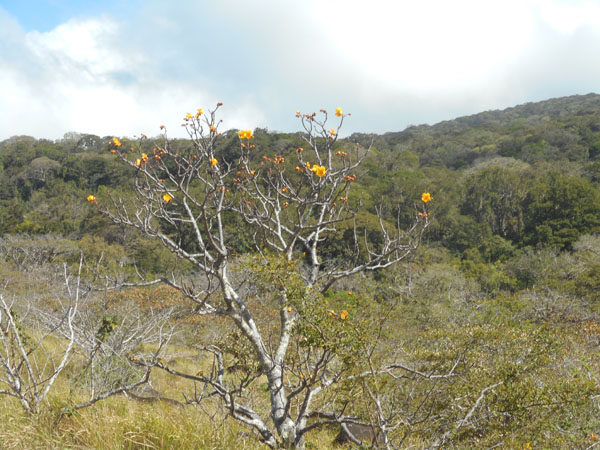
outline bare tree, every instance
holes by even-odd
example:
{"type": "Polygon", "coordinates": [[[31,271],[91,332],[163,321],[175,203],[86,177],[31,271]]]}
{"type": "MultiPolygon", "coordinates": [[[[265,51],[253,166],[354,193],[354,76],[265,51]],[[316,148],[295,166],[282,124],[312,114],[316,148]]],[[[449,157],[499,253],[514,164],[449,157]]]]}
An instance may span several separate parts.
{"type": "Polygon", "coordinates": [[[42,403],[60,374],[66,367],[72,355],[75,343],[74,319],[77,313],[81,299],[80,283],[82,263],[81,259],[75,285],[71,289],[70,280],[65,271],[65,281],[67,288],[73,291],[67,304],[63,309],[55,326],[50,329],[45,328],[41,322],[33,321],[38,327],[28,329],[25,325],[29,311],[25,309],[22,313],[17,312],[15,302],[8,302],[0,294],[0,385],[5,387],[0,390],[0,394],[16,397],[28,414],[37,414],[42,403]],[[57,351],[45,348],[48,341],[55,336],[55,330],[63,327],[65,340],[62,344],[63,348],[57,351]]]}
{"type": "Polygon", "coordinates": [[[169,141],[165,130],[162,142],[144,153],[133,154],[124,150],[118,138],[111,141],[111,151],[136,171],[134,201],[110,195],[98,200],[92,195],[87,199],[115,223],[130,226],[155,239],[195,268],[197,275],[192,281],[166,275],[162,280],[195,302],[197,314],[222,317],[231,322],[235,331],[229,343],[210,342],[198,348],[214,357],[212,370],[198,375],[178,372],[157,361],[153,366],[196,381],[201,387],[192,400],[198,402],[207,397],[220,397],[231,416],[257,431],[261,440],[271,448],[303,448],[306,433],[318,426],[334,422],[349,423],[354,420],[346,411],[349,403],[324,396],[332,387],[374,374],[375,369],[368,369],[363,375],[354,373],[355,360],[343,357],[354,349],[352,342],[369,332],[351,325],[347,311],[329,311],[322,308],[321,293],[331,288],[338,280],[388,267],[404,259],[416,249],[429,222],[425,204],[432,198],[424,195],[423,209],[410,224],[401,224],[400,213],[395,224],[385,220],[383,206],[376,210],[377,240],[370,239],[375,230],[360,227],[357,222],[358,202],[348,197],[360,166],[371,149],[338,141],[338,134],[346,116],[338,107],[336,125],[328,129],[329,113],[297,114],[305,131],[299,134],[307,148],[298,147],[292,156],[284,155],[265,156],[257,160],[252,130],[239,131],[240,149],[238,155],[229,160],[219,152],[218,105],[213,111],[186,115],[185,124],[192,144],[183,150],[169,141]],[[249,264],[229,246],[232,230],[226,226],[231,217],[241,218],[252,232],[257,255],[252,270],[243,275],[249,264]],[[345,258],[334,261],[323,260],[321,253],[323,244],[334,237],[341,224],[350,230],[351,237],[345,243],[345,258]],[[246,388],[259,377],[267,377],[270,410],[265,418],[246,388]],[[238,360],[251,360],[255,364],[232,376],[233,366],[228,367],[226,354],[233,343],[246,346],[238,360]],[[262,284],[274,316],[268,320],[260,317],[260,306],[248,285],[255,284],[262,284]],[[319,416],[315,405],[328,405],[335,410],[320,415],[328,418],[312,424],[309,419],[319,416]]]}

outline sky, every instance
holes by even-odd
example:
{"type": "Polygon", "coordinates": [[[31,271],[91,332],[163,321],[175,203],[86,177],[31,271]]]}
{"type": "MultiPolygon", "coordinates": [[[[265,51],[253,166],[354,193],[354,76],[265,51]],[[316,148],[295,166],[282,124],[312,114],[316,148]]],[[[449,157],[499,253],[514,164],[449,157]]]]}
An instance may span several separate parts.
{"type": "Polygon", "coordinates": [[[266,129],[293,133],[301,128],[295,110],[309,113],[324,108],[332,112],[338,107],[353,115],[344,121],[343,133],[400,131],[411,125],[437,122],[480,112],[550,98],[600,91],[600,0],[235,0],[38,0],[0,0],[0,141],[15,135],[29,135],[37,138],[60,139],[67,132],[122,136],[157,135],[164,123],[171,136],[183,136],[182,119],[186,112],[212,108],[223,101],[221,129],[266,129]]]}

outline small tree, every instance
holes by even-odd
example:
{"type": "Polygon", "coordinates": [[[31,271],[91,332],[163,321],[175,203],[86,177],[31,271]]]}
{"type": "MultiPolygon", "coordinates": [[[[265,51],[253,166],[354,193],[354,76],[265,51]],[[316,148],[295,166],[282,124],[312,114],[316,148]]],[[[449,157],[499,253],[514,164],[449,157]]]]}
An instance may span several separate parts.
{"type": "Polygon", "coordinates": [[[7,302],[0,293],[0,393],[17,398],[25,411],[31,415],[39,413],[41,404],[46,398],[54,384],[71,359],[76,339],[76,334],[74,322],[81,301],[85,294],[80,288],[82,258],[80,262],[77,277],[74,283],[65,266],[64,273],[67,302],[61,302],[61,308],[53,317],[56,322],[49,326],[33,311],[36,320],[31,321],[31,328],[26,326],[32,309],[30,305],[23,306],[7,302]],[[58,328],[63,328],[65,340],[57,351],[46,347],[56,336],[58,328]]]}
{"type": "MultiPolygon", "coordinates": [[[[186,115],[183,123],[192,141],[187,149],[172,144],[164,130],[161,143],[148,150],[143,135],[138,152],[125,150],[118,139],[111,140],[111,152],[135,170],[133,200],[112,195],[99,201],[92,195],[87,198],[115,223],[130,226],[153,238],[196,269],[193,279],[172,276],[161,279],[197,304],[196,313],[225,317],[237,330],[221,342],[209,342],[201,348],[213,356],[215,363],[210,373],[194,375],[178,372],[156,361],[155,366],[205,385],[193,401],[216,396],[222,399],[232,417],[255,429],[268,447],[303,448],[306,433],[319,425],[357,421],[348,412],[348,393],[325,396],[334,386],[348,388],[348,383],[373,377],[379,370],[372,366],[372,358],[361,358],[374,348],[368,345],[369,329],[352,322],[347,310],[336,311],[329,309],[322,295],[338,281],[362,273],[380,270],[403,260],[416,249],[429,222],[425,206],[432,196],[423,194],[423,208],[410,224],[390,223],[384,219],[383,206],[375,210],[376,227],[359,227],[357,217],[359,202],[349,198],[350,189],[370,149],[337,140],[340,129],[347,115],[337,108],[335,126],[328,129],[328,113],[296,114],[305,130],[298,134],[308,148],[297,147],[291,155],[257,156],[252,130],[239,130],[239,154],[228,160],[218,146],[222,136],[216,115],[221,103],[212,111],[186,115]],[[251,232],[256,255],[249,260],[229,246],[234,218],[241,218],[251,232]],[[260,377],[266,377],[270,411],[265,418],[247,394],[248,385],[260,377]],[[322,247],[343,225],[345,258],[322,260],[322,247]],[[259,326],[256,317],[261,306],[254,300],[260,291],[270,296],[276,321],[259,326]],[[228,375],[225,354],[234,355],[245,368],[234,377],[228,375]]],[[[377,425],[385,438],[385,418],[381,413],[377,425]]],[[[370,398],[377,402],[379,397],[371,392],[370,398]]]]}

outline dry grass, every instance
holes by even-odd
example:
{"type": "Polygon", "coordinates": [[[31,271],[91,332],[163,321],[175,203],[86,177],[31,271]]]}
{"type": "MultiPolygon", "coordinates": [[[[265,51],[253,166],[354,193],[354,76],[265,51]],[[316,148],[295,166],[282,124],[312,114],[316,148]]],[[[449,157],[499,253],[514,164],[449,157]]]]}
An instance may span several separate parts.
{"type": "MultiPolygon", "coordinates": [[[[107,449],[224,449],[251,450],[264,448],[250,430],[228,417],[217,402],[181,407],[159,400],[151,402],[137,400],[121,395],[114,396],[69,416],[64,416],[58,421],[59,414],[72,394],[69,384],[68,369],[59,379],[38,417],[30,417],[22,409],[17,400],[6,396],[0,396],[0,409],[2,413],[2,425],[0,429],[0,450],[19,449],[107,449]]],[[[184,402],[183,392],[193,394],[193,383],[156,370],[151,377],[152,386],[166,397],[184,402]]],[[[170,352],[181,355],[171,362],[180,370],[189,373],[197,372],[205,364],[192,358],[189,348],[172,348],[170,352]]],[[[324,430],[310,435],[308,448],[330,449],[335,435],[333,430],[324,430]]],[[[56,345],[55,351],[60,348],[60,343],[51,342],[56,345]]]]}

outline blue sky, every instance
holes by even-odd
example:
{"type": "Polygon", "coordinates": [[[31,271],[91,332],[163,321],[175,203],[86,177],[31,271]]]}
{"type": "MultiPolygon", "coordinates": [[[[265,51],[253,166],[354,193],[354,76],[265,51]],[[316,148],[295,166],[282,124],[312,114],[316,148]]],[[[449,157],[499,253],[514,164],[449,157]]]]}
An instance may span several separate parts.
{"type": "Polygon", "coordinates": [[[140,1],[0,0],[0,125],[0,139],[22,134],[55,139],[69,131],[125,136],[157,134],[161,123],[166,125],[171,135],[182,135],[181,119],[186,112],[224,102],[223,128],[267,128],[278,131],[297,131],[296,108],[306,112],[340,107],[353,115],[345,124],[345,133],[399,131],[412,124],[433,123],[463,115],[554,97],[600,91],[600,0],[515,0],[493,1],[469,0],[370,0],[218,0],[140,1]]]}

